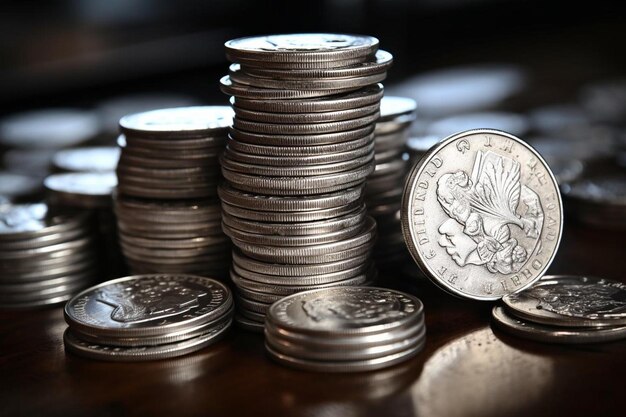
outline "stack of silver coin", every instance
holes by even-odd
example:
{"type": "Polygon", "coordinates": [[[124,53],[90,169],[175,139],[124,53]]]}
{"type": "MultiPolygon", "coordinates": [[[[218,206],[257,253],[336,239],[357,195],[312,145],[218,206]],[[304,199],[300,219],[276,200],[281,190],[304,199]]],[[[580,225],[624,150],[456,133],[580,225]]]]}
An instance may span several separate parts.
{"type": "Polygon", "coordinates": [[[101,280],[119,276],[125,272],[124,264],[117,241],[117,234],[115,217],[112,208],[112,194],[117,184],[117,179],[114,171],[105,171],[103,172],[73,172],[53,174],[45,178],[44,183],[46,191],[46,197],[48,204],[56,209],[81,211],[89,215],[92,220],[93,228],[93,236],[96,243],[98,256],[100,263],[100,276],[101,280]]]}
{"type": "Polygon", "coordinates": [[[97,275],[96,255],[93,243],[91,224],[87,215],[75,213],[61,214],[51,213],[45,203],[19,205],[5,204],[0,205],[0,308],[32,308],[60,303],[68,300],[72,295],[95,282],[97,275]]]}
{"type": "Polygon", "coordinates": [[[387,289],[368,287],[346,287],[308,291],[287,297],[273,304],[269,310],[265,330],[266,348],[270,356],[281,364],[307,370],[329,372],[347,372],[366,371],[388,367],[411,358],[424,347],[426,333],[423,306],[420,300],[410,295],[387,289]]]}
{"type": "Polygon", "coordinates": [[[510,294],[503,297],[503,306],[495,306],[492,312],[494,325],[506,332],[522,337],[542,342],[570,344],[606,342],[626,338],[626,284],[601,278],[563,275],[564,276],[545,276],[531,287],[518,293],[510,294]]]}
{"type": "Polygon", "coordinates": [[[220,229],[220,203],[217,197],[217,184],[221,180],[219,161],[232,120],[232,109],[227,106],[200,106],[158,110],[126,116],[120,120],[122,150],[117,170],[119,183],[114,205],[118,221],[120,245],[131,271],[135,273],[194,273],[222,278],[226,277],[230,262],[230,242],[220,229]]]}
{"type": "Polygon", "coordinates": [[[223,210],[224,229],[237,248],[234,252],[231,276],[238,290],[238,322],[248,329],[262,330],[265,314],[271,303],[284,296],[303,290],[342,285],[360,285],[371,280],[373,273],[368,257],[376,237],[376,222],[367,216],[363,200],[363,184],[374,168],[374,130],[383,90],[379,82],[383,80],[392,61],[391,54],[378,50],[378,40],[372,37],[325,34],[296,34],[237,39],[226,43],[227,57],[233,62],[228,75],[221,79],[222,92],[230,95],[235,115],[227,147],[222,160],[222,172],[226,181],[220,192],[223,210]]]}
{"type": "Polygon", "coordinates": [[[375,132],[375,157],[376,167],[374,173],[368,178],[365,191],[365,199],[369,214],[376,219],[378,226],[378,240],[373,253],[376,264],[381,269],[410,259],[401,231],[400,218],[399,212],[405,177],[409,167],[407,158],[405,154],[405,148],[411,125],[415,119],[416,103],[413,99],[393,96],[384,96],[381,102],[381,116],[376,125],[375,132]]]}
{"type": "Polygon", "coordinates": [[[574,218],[590,226],[608,229],[618,228],[626,230],[626,178],[623,173],[613,175],[595,176],[563,185],[563,192],[566,198],[568,213],[574,218]]]}
{"type": "Polygon", "coordinates": [[[191,275],[173,275],[157,274],[133,276],[112,280],[88,289],[78,294],[67,303],[64,310],[65,319],[69,326],[64,335],[65,346],[67,351],[94,359],[116,361],[138,361],[170,358],[194,352],[218,341],[232,324],[233,300],[228,288],[214,279],[191,275]]]}

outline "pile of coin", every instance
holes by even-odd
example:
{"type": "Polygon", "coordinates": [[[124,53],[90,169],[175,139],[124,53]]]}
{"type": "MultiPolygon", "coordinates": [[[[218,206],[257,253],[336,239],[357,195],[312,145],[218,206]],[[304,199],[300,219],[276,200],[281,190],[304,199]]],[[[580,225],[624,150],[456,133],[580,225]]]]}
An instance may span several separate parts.
{"type": "Polygon", "coordinates": [[[375,128],[375,156],[376,168],[367,181],[365,192],[365,199],[369,214],[376,219],[378,226],[378,240],[373,253],[376,264],[379,268],[396,265],[409,259],[401,231],[399,212],[405,177],[408,169],[408,159],[405,154],[405,148],[411,125],[415,119],[416,103],[413,99],[393,96],[384,96],[381,102],[380,117],[375,128]]]}
{"type": "Polygon", "coordinates": [[[230,241],[221,231],[220,201],[217,197],[217,184],[221,180],[219,158],[225,145],[227,132],[232,122],[232,109],[227,106],[201,106],[156,110],[123,117],[120,121],[122,150],[117,171],[119,183],[115,202],[120,244],[132,273],[194,273],[222,278],[227,274],[230,261],[230,241]]]}
{"type": "Polygon", "coordinates": [[[567,184],[563,188],[569,214],[574,218],[590,226],[608,229],[618,228],[626,230],[626,179],[624,175],[615,173],[610,175],[596,176],[580,180],[567,184]]]}
{"type": "Polygon", "coordinates": [[[503,306],[495,306],[492,312],[494,325],[506,332],[529,339],[543,342],[568,344],[605,342],[626,338],[626,285],[619,282],[593,277],[561,275],[563,276],[545,276],[531,287],[515,294],[510,294],[503,297],[503,306]]]}
{"type": "Polygon", "coordinates": [[[236,39],[226,43],[227,57],[233,62],[228,75],[221,79],[222,92],[230,95],[235,117],[222,163],[222,172],[226,182],[220,189],[225,233],[230,236],[235,246],[231,276],[238,290],[238,322],[248,329],[262,330],[265,314],[272,302],[295,292],[338,285],[361,285],[374,277],[368,257],[376,237],[376,222],[367,216],[363,200],[363,185],[368,175],[374,171],[374,130],[384,89],[380,84],[392,62],[392,55],[378,49],[378,40],[372,37],[326,34],[295,34],[236,39]]]}
{"type": "Polygon", "coordinates": [[[281,364],[307,370],[329,372],[353,372],[374,370],[394,365],[415,356],[424,346],[426,333],[423,306],[420,300],[410,295],[393,290],[370,287],[345,287],[308,291],[286,297],[272,305],[268,312],[265,330],[266,348],[270,356],[281,364]]]}
{"type": "Polygon", "coordinates": [[[32,308],[55,304],[66,301],[75,293],[92,284],[97,276],[96,256],[92,238],[89,218],[85,214],[67,213],[69,214],[52,213],[46,204],[40,203],[35,204],[13,205],[9,203],[0,205],[0,308],[32,308]]]}
{"type": "Polygon", "coordinates": [[[200,276],[155,274],[131,276],[112,280],[88,289],[78,294],[67,303],[64,310],[64,315],[69,327],[65,332],[64,339],[66,350],[89,358],[113,361],[138,361],[170,358],[191,353],[214,343],[222,337],[232,323],[233,301],[229,289],[218,281],[200,276]]]}

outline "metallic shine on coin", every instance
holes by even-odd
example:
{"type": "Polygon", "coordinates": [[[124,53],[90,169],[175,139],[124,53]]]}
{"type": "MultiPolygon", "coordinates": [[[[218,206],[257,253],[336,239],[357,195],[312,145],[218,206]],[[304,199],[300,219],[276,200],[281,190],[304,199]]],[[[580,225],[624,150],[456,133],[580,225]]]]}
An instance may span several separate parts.
{"type": "Polygon", "coordinates": [[[512,135],[497,130],[479,129],[460,133],[449,137],[434,147],[412,168],[403,193],[401,217],[404,237],[413,257],[423,271],[435,284],[454,295],[479,300],[496,300],[507,294],[529,287],[543,275],[553,260],[561,240],[563,220],[562,202],[557,182],[543,158],[523,141],[512,135]]]}

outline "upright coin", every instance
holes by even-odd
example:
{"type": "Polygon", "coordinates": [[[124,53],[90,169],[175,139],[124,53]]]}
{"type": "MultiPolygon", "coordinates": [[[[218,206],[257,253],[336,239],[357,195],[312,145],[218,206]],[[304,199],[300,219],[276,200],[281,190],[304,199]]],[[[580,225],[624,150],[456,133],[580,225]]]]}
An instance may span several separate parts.
{"type": "Polygon", "coordinates": [[[451,136],[432,148],[412,169],[403,193],[401,218],[404,237],[413,257],[423,271],[435,284],[456,295],[479,300],[496,300],[507,294],[529,287],[542,276],[553,260],[561,239],[563,219],[561,198],[556,180],[542,157],[524,142],[512,135],[500,131],[483,129],[468,131],[451,136]]]}
{"type": "Polygon", "coordinates": [[[539,323],[558,326],[577,327],[593,327],[626,325],[626,285],[619,282],[593,277],[561,275],[563,276],[545,276],[533,286],[523,291],[504,296],[503,301],[510,312],[523,319],[539,323]]]}

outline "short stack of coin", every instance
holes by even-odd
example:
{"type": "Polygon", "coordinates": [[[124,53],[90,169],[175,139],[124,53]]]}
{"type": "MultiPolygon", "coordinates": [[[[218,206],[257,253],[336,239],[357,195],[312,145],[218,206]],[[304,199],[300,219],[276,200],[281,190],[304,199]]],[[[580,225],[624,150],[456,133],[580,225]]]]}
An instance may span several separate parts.
{"type": "Polygon", "coordinates": [[[295,34],[236,39],[226,43],[227,57],[233,62],[228,75],[221,79],[222,92],[230,95],[235,115],[227,147],[222,162],[222,170],[226,183],[220,190],[224,216],[224,229],[236,247],[231,276],[238,290],[238,322],[247,328],[261,330],[265,314],[271,303],[284,296],[303,290],[343,285],[360,285],[368,281],[373,275],[368,257],[376,236],[375,220],[367,217],[363,201],[363,183],[374,168],[374,129],[383,92],[381,84],[392,61],[392,55],[378,49],[378,40],[372,37],[326,34],[295,34]]]}
{"type": "Polygon", "coordinates": [[[201,106],[158,110],[126,116],[120,120],[122,150],[117,170],[119,183],[115,203],[120,245],[132,273],[194,273],[222,278],[226,276],[230,263],[230,240],[222,233],[220,225],[221,211],[216,185],[221,181],[219,159],[225,145],[227,132],[232,122],[232,109],[227,106],[201,106]]]}
{"type": "Polygon", "coordinates": [[[394,365],[415,356],[424,346],[426,333],[423,306],[420,300],[410,295],[392,290],[370,287],[347,287],[308,291],[286,297],[272,305],[268,312],[265,330],[266,348],[270,356],[281,364],[307,370],[329,372],[353,372],[374,370],[394,365]]]}
{"type": "Polygon", "coordinates": [[[66,301],[74,294],[95,282],[97,275],[97,266],[92,236],[91,223],[86,215],[74,213],[60,214],[51,213],[44,203],[17,205],[9,204],[0,204],[0,308],[32,308],[55,304],[66,301]]]}
{"type": "Polygon", "coordinates": [[[214,279],[191,275],[177,275],[155,274],[131,276],[112,280],[88,289],[78,294],[67,303],[64,310],[65,319],[69,326],[64,335],[66,350],[89,358],[113,361],[137,361],[161,359],[184,355],[198,350],[218,341],[232,324],[233,300],[228,288],[214,279]]]}
{"type": "Polygon", "coordinates": [[[97,248],[100,270],[99,278],[102,280],[119,276],[125,272],[125,268],[118,243],[115,217],[112,208],[112,194],[117,184],[117,179],[113,170],[103,172],[72,172],[53,174],[45,178],[44,182],[47,202],[56,209],[80,211],[90,216],[93,226],[93,235],[97,248]]]}
{"type": "Polygon", "coordinates": [[[626,284],[606,279],[591,277],[562,275],[560,276],[544,276],[531,287],[520,292],[503,296],[503,306],[495,306],[492,312],[494,325],[506,332],[525,338],[542,342],[570,344],[607,342],[626,338],[626,284]]]}
{"type": "Polygon", "coordinates": [[[375,127],[375,157],[376,167],[375,171],[368,179],[365,191],[365,199],[369,214],[377,220],[379,234],[377,243],[374,249],[374,258],[379,268],[410,260],[401,231],[399,212],[405,177],[408,169],[408,163],[405,153],[405,147],[412,121],[415,119],[416,103],[413,99],[391,96],[384,96],[381,102],[381,116],[375,127]]]}
{"type": "Polygon", "coordinates": [[[626,177],[620,172],[606,175],[585,178],[563,185],[563,193],[566,199],[567,208],[571,216],[581,222],[591,226],[606,229],[626,229],[626,177]]]}

